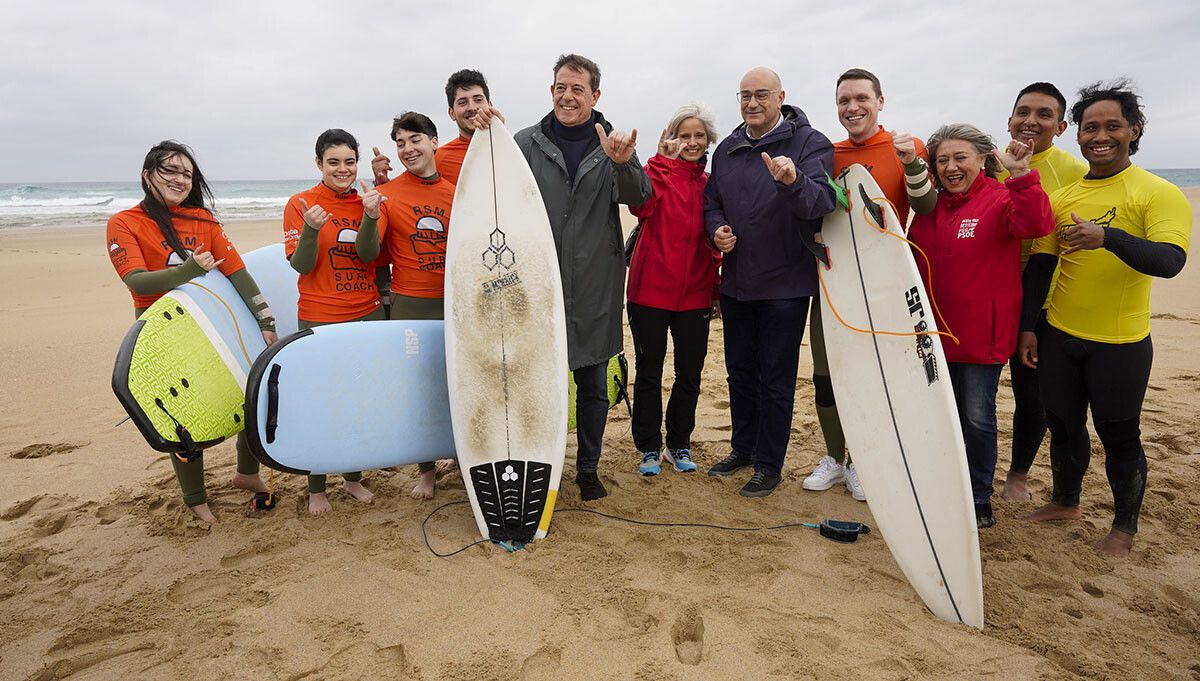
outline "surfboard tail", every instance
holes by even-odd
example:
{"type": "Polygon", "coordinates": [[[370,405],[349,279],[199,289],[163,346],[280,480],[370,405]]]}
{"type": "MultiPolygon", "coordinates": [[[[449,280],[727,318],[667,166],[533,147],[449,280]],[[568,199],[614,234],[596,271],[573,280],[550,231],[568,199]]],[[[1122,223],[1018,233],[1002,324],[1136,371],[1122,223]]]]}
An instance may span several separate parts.
{"type": "Polygon", "coordinates": [[[553,493],[550,489],[552,465],[544,462],[509,459],[503,461],[484,463],[470,468],[468,472],[488,538],[497,541],[513,541],[528,542],[546,534],[543,525],[548,527],[549,519],[546,508],[553,509],[553,493]]]}

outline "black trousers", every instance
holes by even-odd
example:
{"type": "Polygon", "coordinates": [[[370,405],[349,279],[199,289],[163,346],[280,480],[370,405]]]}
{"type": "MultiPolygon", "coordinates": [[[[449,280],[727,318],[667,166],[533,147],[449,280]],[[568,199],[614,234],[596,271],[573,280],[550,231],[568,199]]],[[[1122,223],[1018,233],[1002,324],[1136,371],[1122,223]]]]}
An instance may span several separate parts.
{"type": "MultiPolygon", "coordinates": [[[[1030,470],[1047,431],[1044,406],[1041,397],[1038,379],[1038,370],[1027,367],[1019,361],[1018,356],[1014,354],[1009,363],[1012,390],[1015,402],[1012,425],[1011,471],[1018,473],[1026,473],[1030,470]]],[[[1034,330],[1040,335],[1046,325],[1044,310],[1034,330]]]]}
{"type": "Polygon", "coordinates": [[[1078,506],[1083,478],[1090,462],[1090,438],[1086,427],[1087,411],[1090,406],[1094,426],[1105,450],[1105,469],[1114,500],[1114,529],[1135,534],[1146,483],[1147,464],[1140,438],[1140,415],[1152,365],[1153,351],[1150,336],[1136,343],[1118,344],[1103,343],[1077,338],[1047,324],[1039,339],[1039,379],[1051,440],[1050,451],[1053,480],[1052,503],[1064,506],[1078,506]]]}
{"type": "Polygon", "coordinates": [[[632,416],[632,436],[639,452],[659,451],[663,445],[662,427],[663,423],[662,386],[668,331],[674,348],[674,378],[666,411],[666,446],[671,449],[690,449],[690,436],[694,429],[696,409],[700,390],[701,374],[706,356],[711,308],[683,311],[673,311],[644,306],[629,302],[628,306],[629,322],[635,348],[635,374],[632,416]]]}
{"type": "Polygon", "coordinates": [[[576,468],[578,472],[597,472],[603,437],[606,425],[608,406],[608,388],[606,384],[608,361],[597,364],[581,367],[572,371],[576,386],[576,434],[578,446],[576,468]]]}

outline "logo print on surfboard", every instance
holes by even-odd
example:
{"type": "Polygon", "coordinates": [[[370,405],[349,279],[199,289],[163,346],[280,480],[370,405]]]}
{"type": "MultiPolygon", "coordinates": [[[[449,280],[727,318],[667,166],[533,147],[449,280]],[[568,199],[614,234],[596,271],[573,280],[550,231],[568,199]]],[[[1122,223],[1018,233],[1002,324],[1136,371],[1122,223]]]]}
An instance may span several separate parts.
{"type": "Polygon", "coordinates": [[[906,292],[905,297],[910,316],[917,315],[919,320],[914,326],[914,330],[918,333],[916,337],[916,348],[918,357],[922,364],[927,380],[927,384],[931,385],[938,380],[938,369],[935,355],[932,349],[934,340],[927,333],[929,324],[924,320],[925,314],[918,287],[914,286],[906,292]]]}
{"type": "Polygon", "coordinates": [[[506,234],[497,227],[490,233],[490,241],[488,249],[483,252],[482,256],[484,265],[490,272],[498,267],[502,267],[507,271],[515,265],[515,253],[506,243],[506,234]]]}

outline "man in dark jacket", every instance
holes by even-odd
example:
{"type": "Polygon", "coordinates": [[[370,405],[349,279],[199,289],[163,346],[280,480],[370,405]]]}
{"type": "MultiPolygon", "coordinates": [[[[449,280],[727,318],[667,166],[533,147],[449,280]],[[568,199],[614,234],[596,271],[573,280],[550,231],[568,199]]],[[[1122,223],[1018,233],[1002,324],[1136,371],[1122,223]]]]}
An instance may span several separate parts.
{"type": "Polygon", "coordinates": [[[554,109],[542,121],[518,132],[514,138],[528,161],[545,203],[557,248],[565,303],[569,364],[577,384],[576,415],[578,447],[576,480],[584,500],[599,499],[607,494],[597,472],[608,404],[606,379],[608,360],[622,350],[622,316],[625,266],[618,204],[640,205],[651,196],[651,185],[634,151],[637,133],[616,132],[594,106],[600,97],[598,65],[582,56],[570,54],[561,56],[554,67],[554,80],[550,89],[554,109]]]}
{"type": "Polygon", "coordinates": [[[705,194],[705,227],[715,246],[724,253],[721,290],[721,304],[732,423],[731,454],[708,470],[710,475],[728,475],[752,465],[755,473],[740,491],[743,496],[766,497],[779,485],[790,432],[800,345],[811,296],[817,295],[817,276],[811,250],[823,215],[835,208],[835,190],[826,180],[832,168],[833,146],[826,137],[811,127],[803,111],[783,103],[786,96],[778,75],[768,68],[754,68],[743,77],[738,95],[743,121],[716,149],[705,194]]]}

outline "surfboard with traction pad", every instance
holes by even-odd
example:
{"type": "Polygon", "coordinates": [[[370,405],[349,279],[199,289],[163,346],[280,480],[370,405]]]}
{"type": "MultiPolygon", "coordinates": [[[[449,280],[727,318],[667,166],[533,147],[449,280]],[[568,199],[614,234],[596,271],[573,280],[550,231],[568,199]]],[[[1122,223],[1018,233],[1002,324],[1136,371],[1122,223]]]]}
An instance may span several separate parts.
{"type": "Polygon", "coordinates": [[[476,131],[466,154],[456,190],[448,238],[445,286],[446,314],[446,356],[451,416],[459,462],[480,534],[493,540],[526,542],[546,536],[555,504],[564,461],[568,415],[568,395],[564,378],[568,372],[565,309],[554,239],[539,188],[522,153],[503,123],[494,120],[489,129],[476,131]]]}
{"type": "Polygon", "coordinates": [[[927,294],[899,219],[868,171],[856,163],[835,180],[849,201],[849,209],[839,208],[824,218],[821,235],[828,250],[828,267],[818,263],[822,282],[821,310],[831,378],[848,448],[878,527],[899,567],[932,613],[945,620],[983,628],[983,595],[978,536],[963,437],[939,333],[936,304],[927,294]]]}
{"type": "Polygon", "coordinates": [[[220,272],[212,271],[167,292],[138,317],[119,347],[112,377],[113,391],[150,446],[159,452],[195,454],[241,431],[244,425],[244,387],[254,359],[266,347],[255,318],[232,285],[220,272]]]}

